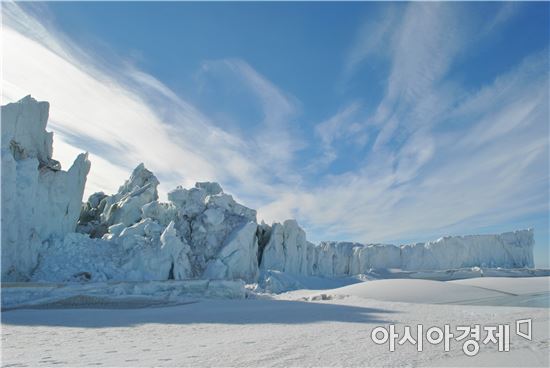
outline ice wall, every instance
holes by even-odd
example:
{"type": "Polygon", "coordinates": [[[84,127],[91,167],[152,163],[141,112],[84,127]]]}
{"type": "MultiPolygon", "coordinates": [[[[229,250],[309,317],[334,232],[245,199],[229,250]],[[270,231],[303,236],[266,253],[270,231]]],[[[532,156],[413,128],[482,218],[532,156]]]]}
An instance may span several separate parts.
{"type": "Polygon", "coordinates": [[[74,231],[79,216],[86,177],[91,165],[86,154],[80,154],[68,171],[62,171],[59,163],[52,158],[53,133],[46,131],[49,109],[48,102],[39,102],[28,96],[17,102],[1,107],[1,158],[2,162],[1,183],[2,207],[1,205],[2,280],[26,280],[37,265],[39,253],[48,241],[55,239],[61,239],[68,233],[74,231]]]}
{"type": "Polygon", "coordinates": [[[338,277],[365,273],[372,269],[437,270],[478,266],[515,268],[520,267],[533,267],[533,230],[525,230],[496,235],[445,237],[433,242],[402,246],[340,242],[323,242],[317,245],[307,241],[306,234],[294,219],[271,225],[256,223],[256,211],[239,204],[216,183],[199,181],[193,188],[178,187],[168,193],[168,202],[158,202],[158,178],[140,163],[117,192],[111,195],[96,192],[82,205],[82,194],[90,164],[85,154],[79,155],[69,171],[62,171],[58,162],[52,159],[52,133],[45,132],[49,106],[47,102],[37,102],[29,96],[16,103],[2,106],[2,280],[68,281],[217,279],[256,282],[260,273],[280,272],[294,275],[338,277]]]}
{"type": "Polygon", "coordinates": [[[398,246],[389,244],[365,244],[345,242],[322,242],[317,246],[306,241],[304,231],[293,221],[286,221],[283,225],[275,223],[271,229],[271,235],[265,247],[261,260],[260,269],[264,271],[273,270],[300,275],[334,277],[348,276],[366,273],[372,269],[435,270],[440,270],[479,266],[509,268],[534,267],[533,256],[534,234],[532,229],[509,232],[498,235],[477,235],[444,237],[432,242],[398,246]]]}
{"type": "Polygon", "coordinates": [[[450,236],[444,237],[432,242],[401,246],[401,268],[407,270],[437,270],[475,266],[512,268],[527,267],[534,267],[533,253],[534,241],[534,231],[530,229],[504,233],[499,235],[484,235],[450,236]]]}

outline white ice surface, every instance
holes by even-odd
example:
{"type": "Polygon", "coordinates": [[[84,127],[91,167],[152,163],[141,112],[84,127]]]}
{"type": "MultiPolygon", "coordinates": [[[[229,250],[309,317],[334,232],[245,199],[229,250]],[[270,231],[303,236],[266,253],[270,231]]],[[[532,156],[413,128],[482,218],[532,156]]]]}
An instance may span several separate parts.
{"type": "Polygon", "coordinates": [[[282,298],[294,298],[298,295],[304,295],[308,300],[329,299],[337,299],[351,296],[386,301],[404,302],[426,304],[453,304],[526,306],[541,307],[550,307],[548,303],[550,294],[550,277],[528,277],[526,278],[477,278],[447,282],[430,280],[410,279],[391,279],[367,281],[334,289],[318,290],[301,290],[280,294],[282,298]]]}
{"type": "Polygon", "coordinates": [[[376,269],[370,270],[366,273],[352,276],[336,277],[329,278],[318,276],[309,276],[292,274],[284,272],[270,270],[262,272],[260,277],[259,288],[263,291],[274,293],[281,293],[289,291],[302,289],[319,290],[332,289],[364,281],[394,279],[413,279],[443,281],[459,280],[463,279],[492,278],[508,280],[513,283],[515,278],[535,278],[538,280],[542,277],[550,276],[550,270],[546,269],[520,269],[484,268],[474,267],[472,268],[466,268],[445,270],[423,271],[410,271],[398,269],[376,269]]]}
{"type": "MultiPolygon", "coordinates": [[[[549,309],[405,303],[380,301],[353,295],[327,300],[305,301],[311,294],[307,292],[294,292],[291,299],[288,294],[277,298],[228,300],[196,300],[196,303],[167,307],[135,309],[78,309],[14,310],[2,314],[2,365],[59,366],[333,366],[493,366],[498,367],[549,366],[549,309]],[[481,345],[480,353],[471,359],[462,353],[462,344],[451,339],[451,350],[445,353],[442,345],[430,345],[425,342],[423,352],[417,352],[416,347],[408,344],[395,346],[397,351],[390,353],[387,345],[375,345],[369,335],[374,327],[391,324],[396,324],[396,330],[401,333],[405,325],[442,326],[511,324],[511,352],[500,354],[494,344],[481,345]],[[523,318],[533,318],[533,340],[529,341],[515,335],[514,322],[523,318]]],[[[458,288],[451,289],[465,297],[474,296],[466,285],[458,288]]],[[[397,284],[401,280],[390,280],[397,284]]]]}
{"type": "Polygon", "coordinates": [[[447,282],[427,280],[401,279],[394,279],[390,280],[381,280],[369,281],[348,286],[337,289],[323,291],[323,294],[335,297],[355,296],[365,298],[387,301],[392,301],[416,303],[451,303],[460,301],[500,296],[499,292],[468,286],[454,284],[447,282]]]}
{"type": "Polygon", "coordinates": [[[502,292],[520,295],[545,291],[550,291],[550,277],[536,277],[518,278],[496,277],[484,277],[480,278],[476,278],[451,281],[454,284],[459,285],[472,286],[500,291],[502,292]]]}

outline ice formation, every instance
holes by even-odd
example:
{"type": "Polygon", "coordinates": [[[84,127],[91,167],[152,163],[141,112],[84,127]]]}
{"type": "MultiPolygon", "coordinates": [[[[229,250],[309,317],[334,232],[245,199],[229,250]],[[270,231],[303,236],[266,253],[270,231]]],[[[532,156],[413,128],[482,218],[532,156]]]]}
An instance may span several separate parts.
{"type": "Polygon", "coordinates": [[[433,242],[402,246],[340,242],[323,242],[317,245],[307,241],[305,232],[294,219],[271,225],[257,223],[256,211],[239,204],[216,183],[199,182],[191,189],[179,187],[168,193],[168,203],[159,202],[157,188],[160,181],[141,163],[115,194],[95,193],[82,205],[82,197],[85,181],[90,165],[85,154],[79,156],[67,172],[61,171],[59,163],[52,159],[52,134],[45,131],[49,104],[27,97],[19,102],[2,107],[2,279],[7,280],[64,281],[103,281],[114,280],[137,281],[174,280],[242,280],[248,283],[258,282],[260,275],[274,285],[288,275],[332,277],[352,276],[369,272],[374,269],[433,270],[478,266],[499,267],[533,267],[533,230],[524,230],[502,234],[442,238],[433,242]]]}
{"type": "Polygon", "coordinates": [[[196,184],[195,188],[187,189],[179,187],[168,194],[169,203],[159,203],[157,191],[158,179],[141,163],[115,195],[109,196],[99,193],[94,193],[84,205],[78,226],[79,231],[95,237],[102,237],[102,241],[114,244],[121,250],[117,257],[121,274],[115,277],[130,280],[151,280],[200,278],[215,279],[242,279],[249,282],[256,281],[258,274],[257,254],[258,250],[256,212],[239,204],[216,183],[202,182],[196,184]]]}
{"type": "Polygon", "coordinates": [[[373,269],[432,270],[454,269],[479,266],[511,268],[534,267],[533,256],[534,234],[532,229],[522,230],[493,235],[447,236],[432,242],[398,246],[390,244],[365,244],[346,242],[325,242],[315,245],[306,240],[305,233],[294,220],[286,220],[283,225],[275,223],[271,228],[264,225],[262,232],[271,234],[262,254],[260,267],[262,271],[275,270],[296,275],[334,277],[351,276],[366,273],[373,269]]]}
{"type": "Polygon", "coordinates": [[[39,254],[47,244],[63,237],[74,230],[81,208],[82,197],[87,174],[90,168],[90,163],[87,158],[87,154],[80,154],[68,171],[62,171],[59,163],[52,158],[52,133],[45,131],[49,112],[49,103],[39,102],[28,96],[16,103],[10,104],[1,107],[1,149],[2,171],[1,179],[2,211],[1,223],[2,259],[2,279],[26,279],[37,265],[39,254]]]}

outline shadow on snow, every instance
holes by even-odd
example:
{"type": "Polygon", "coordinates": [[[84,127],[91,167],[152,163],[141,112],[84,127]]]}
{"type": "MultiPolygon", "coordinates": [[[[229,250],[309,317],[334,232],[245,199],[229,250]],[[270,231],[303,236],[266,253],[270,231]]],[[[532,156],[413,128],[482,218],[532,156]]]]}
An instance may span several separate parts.
{"type": "Polygon", "coordinates": [[[397,312],[383,309],[331,304],[322,302],[289,301],[277,300],[203,300],[198,302],[171,306],[150,308],[132,309],[53,309],[15,310],[2,313],[2,324],[29,326],[49,326],[95,328],[122,327],[130,327],[143,324],[250,324],[304,324],[320,322],[365,323],[379,324],[390,323],[382,317],[397,312]]]}

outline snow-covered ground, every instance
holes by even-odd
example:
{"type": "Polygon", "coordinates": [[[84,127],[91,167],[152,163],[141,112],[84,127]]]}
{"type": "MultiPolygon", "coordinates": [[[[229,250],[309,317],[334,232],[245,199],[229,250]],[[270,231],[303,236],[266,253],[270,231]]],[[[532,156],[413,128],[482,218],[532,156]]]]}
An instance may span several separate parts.
{"type": "Polygon", "coordinates": [[[2,366],[263,366],[267,365],[298,366],[549,366],[549,308],[469,305],[478,303],[497,304],[504,299],[507,306],[529,294],[548,300],[550,277],[520,278],[495,278],[489,277],[455,281],[406,280],[398,279],[369,281],[327,290],[300,290],[277,295],[249,294],[247,299],[214,299],[196,298],[177,305],[124,309],[123,302],[114,309],[108,305],[93,309],[69,309],[51,305],[43,309],[19,309],[2,312],[2,366]],[[393,324],[401,337],[405,325],[415,327],[420,323],[425,327],[451,325],[451,333],[457,326],[510,324],[510,352],[499,352],[496,343],[480,344],[480,351],[475,357],[467,357],[462,350],[463,341],[450,340],[450,352],[445,352],[442,344],[430,346],[425,339],[422,353],[409,343],[397,344],[394,352],[389,352],[388,344],[378,345],[372,341],[371,332],[375,327],[393,324]],[[515,320],[533,319],[532,342],[515,334],[515,320]]]}
{"type": "Polygon", "coordinates": [[[298,296],[304,297],[308,300],[348,297],[353,296],[384,301],[431,304],[453,304],[476,305],[509,306],[536,307],[549,307],[550,277],[514,278],[485,277],[483,278],[467,279],[444,282],[430,280],[408,279],[398,279],[378,280],[370,282],[359,283],[331,290],[301,290],[281,294],[280,298],[294,298],[298,296]]]}

